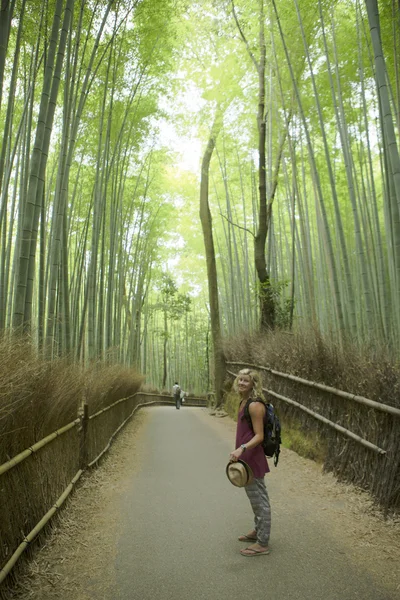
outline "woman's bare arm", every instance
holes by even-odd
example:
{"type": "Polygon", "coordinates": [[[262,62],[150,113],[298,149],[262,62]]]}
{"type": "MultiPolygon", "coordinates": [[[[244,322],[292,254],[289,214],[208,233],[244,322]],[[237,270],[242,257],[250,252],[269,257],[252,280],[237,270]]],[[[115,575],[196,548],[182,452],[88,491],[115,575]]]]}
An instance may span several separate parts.
{"type": "MultiPolygon", "coordinates": [[[[261,444],[264,438],[264,427],[265,407],[262,402],[251,402],[249,406],[249,412],[252,424],[254,435],[245,445],[245,449],[252,449],[261,444]]],[[[230,455],[231,460],[235,461],[245,453],[245,450],[241,446],[233,451],[230,455]]]]}

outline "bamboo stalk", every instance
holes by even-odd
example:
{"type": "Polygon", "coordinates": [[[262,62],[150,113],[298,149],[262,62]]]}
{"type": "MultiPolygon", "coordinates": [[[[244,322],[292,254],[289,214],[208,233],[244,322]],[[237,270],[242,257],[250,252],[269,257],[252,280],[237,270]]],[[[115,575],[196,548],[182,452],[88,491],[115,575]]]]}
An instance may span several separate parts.
{"type": "Polygon", "coordinates": [[[0,476],[36,452],[61,435],[65,433],[80,423],[80,419],[78,417],[76,420],[70,423],[49,435],[37,442],[27,449],[17,455],[5,463],[0,466],[0,476]]]}
{"type": "Polygon", "coordinates": [[[19,558],[29,545],[42,530],[55,513],[57,512],[71,492],[84,471],[83,470],[79,470],[70,483],[52,507],[26,537],[13,554],[9,560],[0,571],[0,582],[1,584],[15,565],[19,558]]]}
{"type": "MultiPolygon", "coordinates": [[[[328,425],[341,433],[380,455],[385,455],[388,453],[379,447],[364,439],[345,428],[324,417],[318,413],[291,399],[276,393],[266,388],[262,388],[266,393],[276,398],[296,407],[309,414],[318,420],[328,425]]],[[[238,375],[228,370],[227,372],[235,377],[238,375]]]]}
{"type": "Polygon", "coordinates": [[[360,403],[380,411],[385,412],[397,417],[400,417],[400,409],[381,403],[371,400],[367,398],[343,391],[326,385],[311,381],[292,375],[276,371],[268,367],[241,362],[228,362],[225,364],[246,366],[247,367],[251,367],[268,372],[279,377],[285,378],[307,386],[316,388],[328,393],[360,403]]]}

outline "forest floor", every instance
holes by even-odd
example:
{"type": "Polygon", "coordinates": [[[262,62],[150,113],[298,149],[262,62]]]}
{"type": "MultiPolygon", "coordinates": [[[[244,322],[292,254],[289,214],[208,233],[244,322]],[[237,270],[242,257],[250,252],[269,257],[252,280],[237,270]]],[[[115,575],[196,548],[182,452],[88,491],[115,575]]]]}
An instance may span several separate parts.
{"type": "MultiPolygon", "coordinates": [[[[144,598],[143,593],[116,592],[116,585],[125,569],[116,570],[116,556],[120,553],[121,537],[129,527],[124,514],[133,512],[133,501],[127,504],[126,498],[132,493],[132,481],[137,480],[143,464],[146,460],[149,423],[158,410],[166,410],[163,423],[168,423],[168,419],[189,423],[193,434],[197,429],[195,421],[208,432],[209,444],[221,449],[224,461],[234,437],[235,424],[229,417],[221,418],[211,417],[205,409],[183,409],[178,414],[170,408],[142,410],[128,425],[116,441],[101,466],[83,481],[74,494],[43,547],[36,554],[11,597],[20,600],[107,600],[111,598],[144,598]]],[[[362,577],[370,578],[381,592],[379,599],[400,599],[400,519],[390,519],[385,521],[367,494],[351,486],[337,483],[332,475],[322,473],[321,466],[283,448],[278,467],[272,469],[266,480],[272,496],[273,525],[272,548],[274,552],[268,557],[259,557],[256,561],[270,561],[272,556],[280,553],[283,563],[285,546],[297,547],[301,540],[286,543],[294,525],[290,522],[290,514],[303,528],[305,541],[315,528],[316,535],[322,537],[329,534],[330,548],[326,548],[327,555],[337,545],[343,556],[339,559],[353,564],[355,573],[360,568],[362,577]],[[326,525],[326,531],[318,532],[321,523],[326,525]],[[279,540],[278,530],[283,539],[279,540]]],[[[298,560],[303,561],[305,569],[314,562],[312,543],[299,549],[298,560]]],[[[275,595],[276,600],[287,598],[314,598],[311,592],[283,592],[275,595]]],[[[228,488],[230,482],[222,481],[229,495],[220,500],[227,506],[226,501],[234,491],[233,504],[244,495],[242,490],[228,488]]],[[[359,594],[342,592],[324,598],[365,598],[361,589],[359,594]]],[[[146,529],[145,523],[141,532],[136,530],[136,545],[148,546],[150,542],[142,536],[146,529]]],[[[209,497],[202,499],[213,513],[218,509],[218,500],[213,504],[209,497]]],[[[238,568],[247,567],[253,562],[238,558],[238,568]]],[[[210,534],[206,543],[213,551],[215,539],[210,534]]],[[[192,599],[203,598],[202,594],[193,592],[192,599]]],[[[175,596],[153,595],[154,599],[175,596]]],[[[243,533],[238,523],[238,531],[233,533],[243,533]]],[[[234,547],[234,558],[239,550],[234,547]]],[[[324,554],[315,547],[315,553],[324,554]]],[[[189,453],[186,460],[193,460],[189,453]]],[[[293,530],[293,537],[300,535],[293,530]]],[[[247,510],[247,498],[243,505],[247,510]]],[[[190,506],[191,500],[184,500],[190,506]]]]}

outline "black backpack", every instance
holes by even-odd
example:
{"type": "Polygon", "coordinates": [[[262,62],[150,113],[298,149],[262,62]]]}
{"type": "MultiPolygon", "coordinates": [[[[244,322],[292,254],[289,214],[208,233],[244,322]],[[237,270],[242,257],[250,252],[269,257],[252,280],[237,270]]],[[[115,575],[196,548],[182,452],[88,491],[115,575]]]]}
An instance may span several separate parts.
{"type": "Polygon", "coordinates": [[[264,439],[261,445],[262,445],[265,455],[269,458],[274,458],[274,465],[277,466],[280,452],[281,436],[281,428],[280,421],[276,413],[272,404],[266,403],[261,399],[249,399],[245,405],[244,416],[252,429],[253,429],[249,410],[249,406],[251,402],[262,402],[266,408],[266,416],[264,420],[264,439]]]}

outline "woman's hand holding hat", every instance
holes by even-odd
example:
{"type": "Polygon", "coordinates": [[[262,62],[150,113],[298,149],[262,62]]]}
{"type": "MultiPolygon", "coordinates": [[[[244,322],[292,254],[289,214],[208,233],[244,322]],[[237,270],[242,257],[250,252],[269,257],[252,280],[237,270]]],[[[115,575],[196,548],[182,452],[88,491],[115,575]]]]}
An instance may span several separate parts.
{"type": "Polygon", "coordinates": [[[230,453],[230,459],[232,462],[236,462],[242,455],[244,452],[243,448],[241,447],[237,448],[237,449],[230,453]]]}

